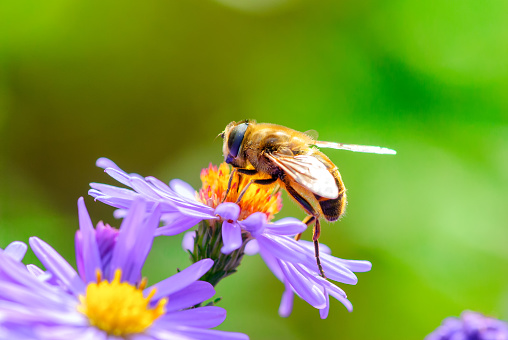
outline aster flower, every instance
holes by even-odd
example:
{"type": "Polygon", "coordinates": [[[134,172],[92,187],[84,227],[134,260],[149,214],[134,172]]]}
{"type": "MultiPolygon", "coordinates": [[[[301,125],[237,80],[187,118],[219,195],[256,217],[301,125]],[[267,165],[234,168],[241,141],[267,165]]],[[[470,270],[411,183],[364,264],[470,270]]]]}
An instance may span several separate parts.
{"type": "Polygon", "coordinates": [[[447,317],[437,329],[426,337],[425,340],[508,340],[508,325],[507,323],[497,319],[485,316],[479,313],[470,311],[464,311],[459,318],[455,317],[447,317]]]}
{"type": "Polygon", "coordinates": [[[210,269],[213,263],[211,259],[205,259],[166,279],[147,288],[147,280],[141,277],[141,270],[153,242],[153,232],[158,225],[160,217],[160,209],[156,204],[149,210],[146,203],[140,200],[134,201],[118,232],[113,232],[102,226],[94,229],[85,207],[82,198],[78,202],[80,226],[80,233],[77,237],[77,256],[79,264],[79,274],[48,244],[36,237],[30,238],[30,247],[51,275],[58,281],[59,285],[50,284],[27,271],[26,266],[0,251],[0,280],[3,288],[0,292],[0,328],[12,333],[20,332],[20,339],[112,339],[146,340],[167,339],[247,339],[247,335],[208,329],[219,325],[225,318],[225,309],[213,306],[192,308],[215,295],[215,291],[209,283],[197,280],[210,269]],[[31,333],[22,334],[20,330],[27,330],[31,333]]]}
{"type": "MultiPolygon", "coordinates": [[[[183,246],[191,255],[191,260],[195,262],[208,257],[215,260],[215,265],[202,279],[215,285],[223,278],[235,271],[244,253],[259,253],[273,273],[284,283],[286,288],[279,312],[280,316],[288,316],[291,312],[294,293],[319,310],[322,318],[327,318],[329,307],[329,296],[336,298],[351,311],[352,307],[343,290],[320,276],[314,255],[314,247],[307,242],[294,240],[291,236],[303,232],[306,228],[305,224],[295,218],[286,218],[276,222],[270,222],[281,207],[280,193],[269,186],[261,186],[251,185],[240,202],[236,203],[238,195],[248,182],[245,177],[239,180],[233,179],[230,194],[224,198],[228,184],[230,169],[225,163],[218,167],[211,166],[201,172],[201,178],[203,185],[198,195],[190,185],[180,180],[172,180],[168,186],[152,177],[144,178],[136,174],[127,174],[110,161],[105,159],[99,159],[97,163],[111,176],[134,190],[123,189],[96,183],[91,184],[90,194],[97,199],[121,209],[127,208],[133,199],[140,196],[154,203],[163,203],[166,208],[165,226],[158,229],[157,235],[174,235],[176,230],[180,232],[190,228],[190,225],[200,223],[197,231],[186,234],[183,246]]],[[[370,261],[361,261],[343,260],[329,255],[322,251],[320,255],[324,270],[331,280],[349,284],[357,284],[357,278],[353,272],[369,271],[371,267],[370,261]]]]}
{"type": "MultiPolygon", "coordinates": [[[[156,230],[156,235],[174,236],[187,230],[204,220],[222,222],[222,238],[224,246],[221,250],[224,254],[228,254],[242,246],[240,221],[255,213],[264,213],[270,221],[282,207],[280,191],[254,184],[248,189],[240,202],[236,203],[240,189],[248,183],[247,177],[233,181],[229,196],[224,198],[229,178],[230,167],[224,163],[218,168],[211,165],[201,172],[202,188],[198,194],[194,190],[189,184],[177,179],[171,181],[169,186],[157,179],[151,176],[144,178],[137,174],[128,174],[119,168],[115,163],[105,158],[99,158],[96,165],[105,169],[106,173],[121,183],[133,189],[133,190],[97,183],[90,183],[89,194],[97,200],[120,209],[128,209],[136,198],[141,197],[148,202],[148,208],[155,204],[160,204],[164,226],[156,230]]],[[[121,211],[116,217],[123,216],[121,211]]]]}
{"type": "MultiPolygon", "coordinates": [[[[213,258],[215,263],[212,269],[203,279],[215,285],[222,279],[235,272],[243,256],[243,249],[248,239],[248,234],[243,231],[242,222],[251,215],[262,214],[270,221],[282,206],[279,189],[252,184],[239,203],[235,203],[241,190],[248,182],[247,178],[234,178],[229,195],[225,197],[230,171],[229,166],[224,163],[218,168],[211,165],[200,173],[203,185],[198,194],[189,184],[177,179],[173,180],[168,185],[153,177],[143,177],[137,174],[128,174],[107,158],[100,158],[97,162],[98,166],[104,168],[107,174],[133,190],[92,182],[89,194],[96,199],[119,209],[115,215],[120,218],[136,198],[142,198],[148,202],[147,208],[151,209],[157,203],[161,209],[163,226],[154,231],[156,235],[172,236],[183,232],[195,226],[199,225],[192,261],[196,262],[204,258],[213,258]]],[[[298,225],[305,229],[305,225],[298,221],[298,225]]]]}

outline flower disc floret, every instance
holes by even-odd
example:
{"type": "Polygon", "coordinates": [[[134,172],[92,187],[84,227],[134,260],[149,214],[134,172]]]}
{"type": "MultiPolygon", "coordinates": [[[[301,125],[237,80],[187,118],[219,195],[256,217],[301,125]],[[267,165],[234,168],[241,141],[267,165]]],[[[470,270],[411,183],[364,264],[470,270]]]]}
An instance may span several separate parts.
{"type": "MultiPolygon", "coordinates": [[[[230,166],[225,163],[221,163],[218,167],[210,164],[209,167],[202,170],[200,176],[202,183],[202,187],[199,192],[198,197],[199,200],[210,207],[215,208],[223,202],[236,202],[243,189],[248,185],[250,178],[246,176],[240,176],[236,175],[231,182],[231,189],[225,198],[231,171],[230,166]]],[[[269,221],[281,210],[282,206],[281,194],[279,188],[272,186],[251,184],[238,204],[241,210],[239,220],[243,220],[255,212],[260,212],[264,213],[269,221]]]]}
{"type": "Polygon", "coordinates": [[[99,274],[97,283],[93,282],[89,283],[86,288],[86,294],[79,296],[80,304],[77,310],[87,316],[91,325],[103,330],[111,335],[118,336],[125,336],[131,334],[141,333],[153,324],[153,322],[165,313],[165,306],[167,303],[167,299],[160,299],[153,308],[149,308],[150,301],[155,293],[155,288],[150,292],[147,297],[143,296],[143,287],[137,287],[125,282],[120,282],[121,276],[121,270],[116,270],[114,279],[110,282],[101,279],[99,274]]]}

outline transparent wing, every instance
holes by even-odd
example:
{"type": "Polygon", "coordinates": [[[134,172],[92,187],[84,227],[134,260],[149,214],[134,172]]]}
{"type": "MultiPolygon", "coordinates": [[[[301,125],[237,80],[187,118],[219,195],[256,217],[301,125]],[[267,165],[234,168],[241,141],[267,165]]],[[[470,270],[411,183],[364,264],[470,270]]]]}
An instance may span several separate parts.
{"type": "Polygon", "coordinates": [[[396,154],[396,151],[388,148],[376,146],[357,145],[353,144],[347,144],[331,142],[321,141],[314,141],[314,145],[325,148],[331,148],[343,150],[347,150],[357,152],[369,153],[382,154],[396,154]]]}
{"type": "Polygon", "coordinates": [[[317,140],[319,135],[317,131],[315,130],[308,130],[303,133],[305,134],[314,140],[317,140]]]}
{"type": "Polygon", "coordinates": [[[337,185],[334,178],[323,163],[311,155],[304,155],[290,156],[274,153],[272,154],[266,154],[267,157],[280,167],[283,171],[297,182],[315,194],[327,198],[333,199],[337,198],[339,193],[337,185]]]}

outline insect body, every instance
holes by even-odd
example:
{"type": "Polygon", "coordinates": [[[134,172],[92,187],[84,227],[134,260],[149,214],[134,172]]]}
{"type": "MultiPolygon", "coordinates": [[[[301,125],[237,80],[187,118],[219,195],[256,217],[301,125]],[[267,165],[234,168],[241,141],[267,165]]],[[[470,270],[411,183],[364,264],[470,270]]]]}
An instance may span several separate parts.
{"type": "MultiPolygon", "coordinates": [[[[277,183],[287,190],[288,194],[309,214],[303,221],[308,225],[314,223],[313,239],[317,263],[320,274],[325,278],[319,257],[320,217],[330,221],[337,221],[345,211],[346,201],[346,190],[338,169],[330,159],[314,146],[343,149],[352,151],[387,154],[395,154],[394,150],[378,147],[316,141],[307,134],[279,125],[264,123],[259,124],[254,121],[243,121],[238,123],[230,122],[221,135],[224,139],[223,152],[226,162],[232,165],[235,171],[244,175],[252,176],[250,183],[265,185],[277,183]]],[[[238,202],[248,187],[248,184],[239,195],[238,202]]],[[[231,173],[230,182],[235,174],[231,173]]]]}

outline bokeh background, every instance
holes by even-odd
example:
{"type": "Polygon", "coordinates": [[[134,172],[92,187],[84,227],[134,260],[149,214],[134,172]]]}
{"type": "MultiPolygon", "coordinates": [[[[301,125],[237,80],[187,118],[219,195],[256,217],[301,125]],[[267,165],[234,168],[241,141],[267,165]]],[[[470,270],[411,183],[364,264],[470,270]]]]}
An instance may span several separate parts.
{"type": "MultiPolygon", "coordinates": [[[[469,309],[508,319],[508,62],[508,1],[425,1],[189,0],[181,1],[110,2],[96,1],[8,1],[0,3],[0,246],[35,235],[45,239],[72,262],[74,257],[73,235],[78,226],[76,203],[79,196],[87,196],[88,182],[114,183],[94,164],[97,157],[109,157],[126,171],[155,176],[165,181],[178,177],[199,188],[199,171],[210,163],[221,162],[221,140],[215,138],[230,121],[248,118],[285,125],[298,130],[318,130],[321,140],[387,146],[399,151],[395,157],[330,150],[325,151],[339,167],[348,190],[349,203],[346,216],[337,223],[324,225],[322,240],[338,257],[371,260],[373,271],[359,274],[358,286],[343,286],[356,309],[350,314],[335,300],[327,320],[320,320],[317,311],[299,299],[289,319],[276,315],[283,287],[256,256],[245,259],[238,273],[220,283],[216,289],[229,316],[220,329],[249,333],[252,339],[421,339],[439,325],[442,319],[469,309]]],[[[190,264],[180,246],[181,237],[157,238],[144,272],[153,283],[190,264]]],[[[85,197],[93,222],[102,220],[118,226],[111,208],[85,197]]],[[[281,216],[305,217],[302,211],[286,197],[281,216]]],[[[25,262],[37,262],[30,251],[25,262]]]]}

